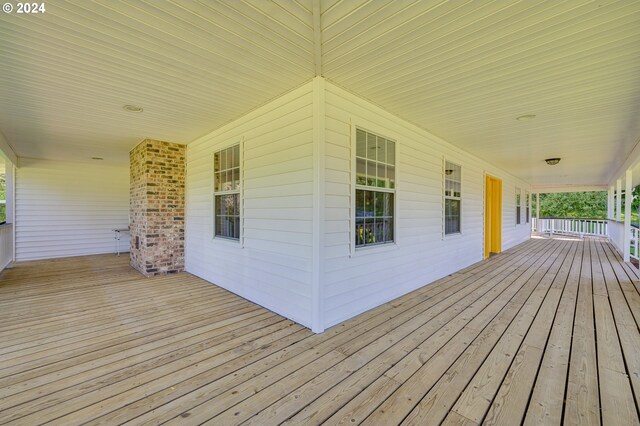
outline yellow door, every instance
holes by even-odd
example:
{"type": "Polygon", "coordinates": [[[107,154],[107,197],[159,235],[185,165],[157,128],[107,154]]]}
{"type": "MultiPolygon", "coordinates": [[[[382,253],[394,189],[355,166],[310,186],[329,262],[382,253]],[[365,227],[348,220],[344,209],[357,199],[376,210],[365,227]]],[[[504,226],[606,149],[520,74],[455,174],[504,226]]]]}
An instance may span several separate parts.
{"type": "Polygon", "coordinates": [[[484,257],[488,258],[491,253],[501,253],[501,235],[502,213],[502,180],[490,176],[486,176],[485,189],[485,246],[484,257]]]}
{"type": "Polygon", "coordinates": [[[484,259],[488,258],[491,251],[492,232],[491,228],[492,220],[491,222],[492,199],[492,180],[490,176],[486,176],[485,189],[485,242],[484,259]]]}

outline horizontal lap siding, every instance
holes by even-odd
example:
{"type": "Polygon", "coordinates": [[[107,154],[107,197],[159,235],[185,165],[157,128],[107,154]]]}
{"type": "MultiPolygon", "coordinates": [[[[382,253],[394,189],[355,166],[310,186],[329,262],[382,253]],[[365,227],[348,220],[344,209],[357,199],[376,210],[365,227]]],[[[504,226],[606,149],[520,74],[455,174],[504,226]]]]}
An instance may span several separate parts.
{"type": "MultiPolygon", "coordinates": [[[[115,252],[116,248],[113,229],[127,227],[129,222],[129,171],[127,166],[109,166],[96,163],[79,163],[30,159],[21,159],[21,167],[16,171],[16,260],[28,260],[115,252]]],[[[129,235],[123,234],[120,243],[120,251],[129,251],[129,235]]]]}
{"type": "Polygon", "coordinates": [[[186,270],[300,323],[310,327],[311,309],[311,274],[313,189],[312,100],[311,84],[307,84],[213,133],[188,144],[187,153],[186,270]],[[239,243],[213,238],[212,158],[215,151],[243,140],[243,201],[244,235],[243,248],[239,243]]]}
{"type": "Polygon", "coordinates": [[[424,131],[328,83],[326,96],[325,203],[325,239],[324,312],[325,326],[330,326],[454,272],[482,259],[484,242],[484,172],[489,173],[503,179],[503,250],[530,238],[529,227],[525,224],[515,227],[515,201],[513,196],[516,185],[524,191],[528,186],[506,173],[444,142],[424,131]],[[353,256],[349,257],[352,222],[350,218],[351,192],[351,160],[350,137],[352,123],[397,141],[396,163],[398,184],[397,192],[396,245],[356,250],[353,256]],[[442,157],[462,165],[463,187],[462,222],[463,234],[442,238],[442,157]]]}

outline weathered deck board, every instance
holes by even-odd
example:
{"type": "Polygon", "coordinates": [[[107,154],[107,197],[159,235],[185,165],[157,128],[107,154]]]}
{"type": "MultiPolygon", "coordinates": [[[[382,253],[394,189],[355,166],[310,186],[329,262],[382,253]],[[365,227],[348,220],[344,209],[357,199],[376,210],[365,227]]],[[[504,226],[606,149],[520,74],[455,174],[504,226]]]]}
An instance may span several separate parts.
{"type": "MultiPolygon", "coordinates": [[[[577,276],[569,277],[576,257],[581,258],[581,251],[577,252],[576,245],[573,245],[564,260],[560,269],[556,275],[546,297],[541,305],[529,330],[513,360],[510,368],[492,403],[484,421],[485,424],[510,424],[514,422],[519,423],[523,421],[533,387],[537,379],[543,354],[547,346],[551,331],[560,303],[568,282],[572,281],[577,282],[577,276]]],[[[563,394],[555,394],[562,400],[563,394]]]]}
{"type": "Polygon", "coordinates": [[[187,273],[145,279],[129,268],[127,258],[105,255],[24,263],[0,274],[0,423],[5,424],[171,424],[416,424],[638,424],[640,385],[640,294],[636,274],[605,241],[538,238],[465,269],[316,335],[296,324],[187,273]]]}
{"type": "Polygon", "coordinates": [[[596,355],[596,348],[595,325],[593,303],[594,286],[592,281],[590,251],[588,243],[584,243],[584,248],[580,276],[573,335],[567,388],[563,419],[569,424],[580,424],[595,425],[600,424],[600,404],[596,355]]]}
{"type": "MultiPolygon", "coordinates": [[[[379,345],[369,344],[353,354],[346,360],[337,365],[348,364],[347,368],[342,369],[342,374],[337,375],[332,372],[328,372],[335,382],[343,379],[360,366],[370,362],[374,363],[382,360],[378,355],[384,352],[383,358],[389,366],[396,364],[384,374],[396,381],[401,381],[413,365],[418,365],[433,356],[436,349],[441,347],[475,318],[486,308],[490,301],[502,296],[511,286],[516,287],[511,279],[514,274],[502,277],[498,276],[470,294],[464,299],[449,307],[434,318],[423,316],[416,318],[417,323],[424,323],[416,331],[394,344],[394,339],[389,339],[389,334],[378,340],[379,345]],[[399,373],[401,377],[395,375],[394,369],[399,373]]],[[[296,414],[300,407],[294,404],[301,399],[297,390],[265,409],[250,420],[247,424],[264,424],[269,419],[274,418],[278,421],[286,420],[288,416],[296,414]]],[[[255,409],[253,401],[249,399],[242,403],[255,409]]],[[[212,418],[211,423],[221,420],[225,424],[225,418],[212,418]]],[[[303,390],[308,393],[309,386],[305,385],[303,390]]]]}
{"type": "MultiPolygon", "coordinates": [[[[399,389],[381,404],[379,408],[367,419],[367,423],[374,424],[396,423],[402,420],[413,408],[422,395],[429,390],[430,385],[435,384],[461,353],[467,349],[481,332],[493,323],[507,326],[517,311],[518,298],[527,297],[532,293],[539,283],[542,277],[553,263],[559,247],[555,251],[551,250],[545,250],[543,256],[534,263],[527,264],[527,267],[514,283],[510,283],[508,289],[492,302],[485,305],[483,310],[459,333],[445,345],[440,348],[433,348],[436,356],[422,363],[418,371],[407,380],[402,380],[399,389]]],[[[398,373],[407,376],[404,370],[398,373]]],[[[413,351],[419,355],[421,351],[413,351]]]]}
{"type": "Polygon", "coordinates": [[[458,399],[452,410],[458,414],[478,424],[482,422],[507,374],[509,368],[513,362],[524,339],[530,329],[538,311],[548,295],[552,284],[563,262],[569,251],[563,250],[555,263],[551,274],[547,274],[534,291],[527,299],[505,333],[498,342],[458,399]]]}
{"type": "MultiPolygon", "coordinates": [[[[210,382],[192,393],[165,404],[154,412],[154,419],[168,420],[176,416],[176,412],[180,413],[187,409],[192,422],[204,421],[218,413],[218,406],[224,410],[224,404],[214,404],[210,401],[214,398],[239,398],[233,386],[242,386],[245,380],[279,367],[286,361],[289,367],[298,365],[298,360],[311,356],[317,358],[328,351],[344,346],[342,350],[346,351],[351,341],[362,347],[373,341],[384,337],[399,325],[423,315],[431,315],[438,305],[446,305],[447,299],[451,305],[483,282],[507,269],[515,268],[510,257],[502,262],[496,262],[495,268],[479,269],[476,274],[465,272],[456,274],[447,281],[446,289],[421,300],[420,293],[414,294],[412,298],[405,297],[391,303],[393,308],[380,307],[347,322],[344,326],[350,326],[345,333],[341,328],[335,328],[310,341],[302,342],[290,348],[288,353],[265,359],[257,365],[250,365],[238,371],[235,377],[210,382]],[[194,407],[194,399],[207,405],[194,407]]],[[[514,257],[526,261],[527,257],[525,252],[515,252],[514,257]]],[[[166,397],[159,396],[157,403],[162,403],[166,397]]],[[[291,369],[279,370],[289,373],[291,369]]],[[[428,291],[431,286],[427,286],[424,291],[428,291]]],[[[182,420],[178,416],[176,424],[182,420]]],[[[276,377],[270,374],[271,380],[276,377]]],[[[355,350],[352,345],[350,351],[355,350]]]]}
{"type": "MultiPolygon", "coordinates": [[[[598,335],[598,342],[604,343],[598,346],[598,358],[600,379],[603,424],[640,424],[635,399],[631,391],[630,372],[626,364],[622,343],[632,339],[636,335],[631,333],[621,339],[619,335],[625,325],[632,326],[636,325],[625,299],[622,289],[600,244],[596,244],[595,250],[598,257],[597,261],[592,261],[592,269],[602,271],[600,279],[604,282],[608,297],[598,296],[594,297],[594,306],[596,314],[596,324],[598,335]]],[[[627,359],[635,365],[637,353],[633,354],[627,353],[627,359]]],[[[633,346],[627,346],[627,351],[633,350],[633,346]]]]}
{"type": "Polygon", "coordinates": [[[580,276],[581,262],[583,254],[583,245],[578,245],[561,299],[552,327],[542,361],[525,418],[525,426],[535,426],[541,424],[561,424],[562,416],[568,370],[576,302],[580,276]]]}

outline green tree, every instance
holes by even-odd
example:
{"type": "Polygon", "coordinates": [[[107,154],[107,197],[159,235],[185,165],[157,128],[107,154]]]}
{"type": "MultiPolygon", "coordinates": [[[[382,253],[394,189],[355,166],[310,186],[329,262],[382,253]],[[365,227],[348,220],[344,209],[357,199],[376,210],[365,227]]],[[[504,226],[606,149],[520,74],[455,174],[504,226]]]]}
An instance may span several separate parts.
{"type": "Polygon", "coordinates": [[[605,219],[607,212],[607,192],[601,191],[595,192],[582,192],[550,193],[540,194],[540,217],[586,218],[597,219],[605,219]]]}
{"type": "MultiPolygon", "coordinates": [[[[640,205],[640,185],[633,188],[632,194],[634,197],[632,202],[631,211],[631,221],[632,225],[638,226],[640,225],[639,221],[640,205]]],[[[622,217],[624,217],[624,196],[623,194],[622,205],[622,217]]]]}

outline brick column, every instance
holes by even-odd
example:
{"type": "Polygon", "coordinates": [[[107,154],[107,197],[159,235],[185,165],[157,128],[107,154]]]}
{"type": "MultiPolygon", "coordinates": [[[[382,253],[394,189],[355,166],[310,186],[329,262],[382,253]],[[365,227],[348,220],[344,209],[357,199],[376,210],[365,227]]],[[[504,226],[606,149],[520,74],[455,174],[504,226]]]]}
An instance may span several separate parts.
{"type": "Polygon", "coordinates": [[[185,145],[147,139],[143,141],[130,152],[130,226],[131,242],[130,261],[132,266],[146,276],[178,272],[184,270],[184,205],[185,183],[185,145]]]}

